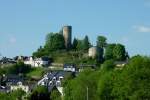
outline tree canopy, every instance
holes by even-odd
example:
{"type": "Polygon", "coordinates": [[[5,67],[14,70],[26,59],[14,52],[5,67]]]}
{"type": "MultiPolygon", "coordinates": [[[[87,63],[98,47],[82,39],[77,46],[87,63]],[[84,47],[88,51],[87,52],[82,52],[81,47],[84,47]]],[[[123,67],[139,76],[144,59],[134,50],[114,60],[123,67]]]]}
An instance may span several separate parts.
{"type": "Polygon", "coordinates": [[[97,47],[104,48],[106,46],[107,42],[107,38],[103,36],[98,36],[97,39],[97,47]]]}
{"type": "Polygon", "coordinates": [[[30,100],[50,100],[48,89],[44,86],[37,86],[33,91],[30,97],[29,96],[30,100]]]}
{"type": "Polygon", "coordinates": [[[46,50],[51,51],[58,50],[65,49],[65,43],[64,38],[62,34],[57,33],[53,34],[55,33],[49,33],[48,35],[47,33],[46,39],[45,48],[46,50]]]}
{"type": "Polygon", "coordinates": [[[89,100],[135,100],[149,100],[150,98],[150,84],[149,86],[150,80],[150,59],[149,57],[135,56],[129,60],[128,64],[124,66],[125,67],[121,70],[119,70],[115,69],[115,64],[114,66],[113,60],[111,60],[104,62],[103,67],[103,68],[96,71],[87,70],[80,73],[77,78],[74,79],[66,83],[65,90],[65,100],[83,100],[87,99],[87,87],[89,87],[88,91],[89,95],[88,96],[89,100]]]}
{"type": "Polygon", "coordinates": [[[125,60],[126,58],[126,51],[124,45],[120,44],[116,44],[116,45],[113,49],[113,55],[116,60],[125,60]]]}

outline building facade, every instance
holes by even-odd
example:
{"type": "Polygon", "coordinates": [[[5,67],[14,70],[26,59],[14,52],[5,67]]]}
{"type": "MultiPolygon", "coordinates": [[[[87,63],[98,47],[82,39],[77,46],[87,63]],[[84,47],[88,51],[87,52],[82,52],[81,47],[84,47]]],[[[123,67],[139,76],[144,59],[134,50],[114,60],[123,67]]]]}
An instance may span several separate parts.
{"type": "Polygon", "coordinates": [[[90,48],[89,49],[88,53],[89,57],[95,58],[97,54],[97,47],[95,46],[90,48]]]}

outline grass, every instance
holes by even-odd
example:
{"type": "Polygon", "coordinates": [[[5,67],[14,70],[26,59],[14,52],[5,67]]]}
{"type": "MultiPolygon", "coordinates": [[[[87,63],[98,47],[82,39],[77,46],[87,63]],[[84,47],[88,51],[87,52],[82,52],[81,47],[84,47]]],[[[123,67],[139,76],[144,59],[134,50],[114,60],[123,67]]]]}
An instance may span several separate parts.
{"type": "Polygon", "coordinates": [[[84,51],[66,51],[68,52],[64,51],[56,51],[52,53],[51,52],[51,56],[53,59],[54,63],[80,63],[81,59],[86,58],[85,56],[84,58],[84,54],[88,53],[84,51]]]}
{"type": "Polygon", "coordinates": [[[43,68],[32,68],[32,70],[28,73],[25,75],[29,78],[40,79],[43,75],[45,71],[45,69],[43,68]]]}

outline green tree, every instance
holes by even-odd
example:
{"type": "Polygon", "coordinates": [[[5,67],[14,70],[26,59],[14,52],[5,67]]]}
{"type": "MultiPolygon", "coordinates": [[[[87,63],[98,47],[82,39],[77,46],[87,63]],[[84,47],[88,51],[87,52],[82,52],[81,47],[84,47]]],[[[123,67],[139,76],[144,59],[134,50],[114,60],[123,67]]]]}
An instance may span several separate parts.
{"type": "Polygon", "coordinates": [[[98,36],[97,39],[97,47],[104,48],[107,44],[107,38],[103,36],[98,36]]]}
{"type": "Polygon", "coordinates": [[[90,69],[87,69],[85,70],[78,75],[78,77],[74,78],[76,79],[71,80],[68,82],[67,83],[64,87],[65,87],[64,90],[65,95],[64,100],[85,100],[87,99],[87,95],[89,99],[90,100],[98,100],[97,95],[96,88],[97,90],[97,83],[98,73],[95,72],[90,69]],[[88,95],[87,94],[88,91],[88,95]]]}
{"type": "Polygon", "coordinates": [[[83,40],[79,40],[78,38],[77,42],[78,40],[77,45],[77,50],[80,50],[78,51],[83,50],[83,40]]]}
{"type": "Polygon", "coordinates": [[[108,44],[105,49],[105,53],[104,56],[105,60],[112,59],[114,58],[113,51],[116,45],[117,44],[108,44]]]}
{"type": "Polygon", "coordinates": [[[150,99],[150,68],[150,58],[146,57],[136,56],[132,58],[131,59],[128,65],[126,65],[123,71],[117,75],[119,77],[115,78],[114,79],[114,83],[113,87],[112,94],[116,99],[117,100],[148,100],[150,99]]]}
{"type": "Polygon", "coordinates": [[[115,66],[114,61],[115,60],[107,60],[102,64],[102,68],[106,70],[113,70],[115,66]]]}
{"type": "Polygon", "coordinates": [[[97,60],[98,58],[98,62],[102,63],[104,60],[104,47],[106,46],[107,42],[107,38],[103,36],[99,36],[98,35],[97,40],[98,54],[97,58],[98,56],[97,60]]]}
{"type": "Polygon", "coordinates": [[[22,100],[23,99],[23,95],[24,97],[26,93],[22,90],[20,89],[17,90],[10,93],[11,99],[11,100],[22,100]],[[14,99],[12,99],[12,98],[13,98],[14,99]]]}
{"type": "Polygon", "coordinates": [[[75,51],[77,49],[78,41],[76,38],[74,38],[72,46],[72,47],[75,51]]]}
{"type": "Polygon", "coordinates": [[[61,95],[57,89],[58,88],[56,88],[52,90],[50,94],[50,100],[62,100],[61,95]]]}
{"type": "Polygon", "coordinates": [[[83,41],[83,48],[84,50],[88,50],[91,44],[90,44],[88,36],[86,35],[83,41]]]}
{"type": "Polygon", "coordinates": [[[20,89],[16,90],[12,92],[8,93],[4,93],[0,92],[0,100],[23,100],[23,96],[25,96],[25,92],[20,89]]]}
{"type": "Polygon", "coordinates": [[[53,51],[58,50],[65,49],[65,43],[64,38],[62,34],[54,33],[56,34],[52,33],[49,33],[46,37],[45,49],[48,51],[53,51]]]}
{"type": "Polygon", "coordinates": [[[15,64],[10,66],[6,69],[6,74],[17,74],[17,75],[21,74],[25,74],[29,72],[30,70],[31,72],[31,66],[30,65],[26,65],[22,62],[20,61],[15,64]]]}
{"type": "Polygon", "coordinates": [[[113,50],[113,55],[116,60],[122,60],[120,61],[125,60],[126,60],[126,51],[124,45],[120,44],[116,44],[116,45],[113,50]]]}
{"type": "Polygon", "coordinates": [[[113,88],[113,78],[111,77],[116,77],[112,74],[114,73],[110,70],[111,71],[103,70],[102,70],[99,78],[97,92],[98,93],[98,97],[99,99],[97,100],[115,100],[111,94],[111,92],[113,88]]]}
{"type": "Polygon", "coordinates": [[[31,100],[50,100],[48,90],[45,86],[39,86],[35,88],[31,94],[30,99],[31,100]]]}
{"type": "Polygon", "coordinates": [[[49,54],[47,50],[45,50],[45,47],[44,49],[41,45],[37,50],[36,52],[33,52],[33,56],[35,57],[39,57],[37,58],[45,56],[49,54]]]}

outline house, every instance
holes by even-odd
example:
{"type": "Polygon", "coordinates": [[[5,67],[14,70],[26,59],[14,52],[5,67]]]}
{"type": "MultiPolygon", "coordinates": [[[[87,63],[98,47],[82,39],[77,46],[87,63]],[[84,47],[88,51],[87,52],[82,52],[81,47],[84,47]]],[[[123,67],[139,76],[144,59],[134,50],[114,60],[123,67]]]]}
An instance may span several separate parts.
{"type": "Polygon", "coordinates": [[[13,91],[20,89],[27,93],[29,92],[29,86],[27,85],[22,85],[24,84],[20,81],[21,82],[17,82],[17,84],[14,84],[10,86],[10,90],[13,91]]]}
{"type": "Polygon", "coordinates": [[[17,75],[9,74],[11,75],[8,75],[4,77],[4,81],[6,82],[6,86],[10,86],[16,84],[21,81],[22,83],[23,79],[23,78],[17,75]]]}
{"type": "MultiPolygon", "coordinates": [[[[25,85],[24,82],[24,81],[23,77],[21,77],[17,75],[7,75],[4,79],[6,83],[6,87],[8,87],[9,87],[9,91],[13,91],[19,89],[21,89],[26,92],[26,93],[30,91],[29,85],[25,85]]],[[[7,88],[5,90],[7,89],[8,92],[8,89],[7,88]]],[[[1,88],[1,90],[2,90],[2,89],[1,88]]],[[[4,89],[3,88],[3,90],[4,90],[4,89]]]]}
{"type": "Polygon", "coordinates": [[[13,59],[16,61],[20,60],[23,61],[27,59],[29,57],[25,56],[15,56],[13,59]]]}
{"type": "Polygon", "coordinates": [[[4,57],[0,60],[0,64],[15,64],[17,62],[13,60],[14,59],[4,57]]]}
{"type": "Polygon", "coordinates": [[[66,71],[75,72],[76,70],[76,68],[74,64],[64,64],[64,68],[63,66],[64,71],[66,71]]]}
{"type": "Polygon", "coordinates": [[[121,69],[129,62],[127,61],[115,61],[114,64],[116,65],[116,69],[121,69]]]}
{"type": "Polygon", "coordinates": [[[118,67],[122,67],[126,65],[127,63],[127,61],[115,61],[115,65],[118,67]]]}
{"type": "Polygon", "coordinates": [[[50,59],[47,57],[36,58],[34,59],[33,57],[29,57],[23,62],[26,64],[36,67],[44,66],[48,66],[50,62],[50,59]]]}
{"type": "Polygon", "coordinates": [[[34,64],[35,67],[41,66],[45,66],[49,65],[50,61],[48,57],[43,57],[39,58],[36,58],[34,61],[35,66],[34,64]]]}
{"type": "Polygon", "coordinates": [[[24,64],[31,65],[31,66],[35,66],[34,60],[33,57],[29,57],[24,60],[24,64]]]}
{"type": "Polygon", "coordinates": [[[6,93],[10,92],[10,87],[4,86],[0,86],[0,92],[6,93]]]}

